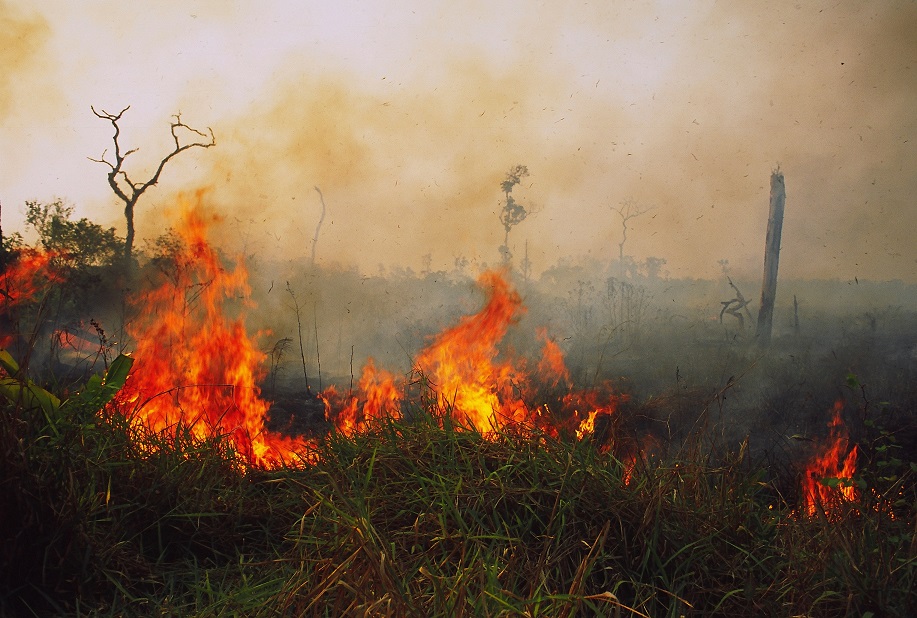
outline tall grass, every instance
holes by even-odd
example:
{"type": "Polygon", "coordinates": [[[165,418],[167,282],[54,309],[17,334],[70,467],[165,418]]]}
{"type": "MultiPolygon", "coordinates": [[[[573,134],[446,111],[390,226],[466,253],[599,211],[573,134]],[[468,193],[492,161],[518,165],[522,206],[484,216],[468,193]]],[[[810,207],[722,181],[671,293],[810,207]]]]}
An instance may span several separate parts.
{"type": "Polygon", "coordinates": [[[642,459],[626,466],[588,440],[555,439],[531,430],[484,435],[452,423],[448,414],[424,399],[405,421],[385,421],[349,439],[333,432],[320,444],[318,464],[269,471],[241,468],[226,439],[196,440],[179,428],[167,438],[132,427],[116,409],[100,413],[89,403],[49,411],[9,400],[0,407],[0,541],[3,545],[0,613],[17,615],[474,616],[679,616],[684,615],[775,616],[916,615],[917,515],[912,462],[897,462],[894,507],[876,508],[876,494],[867,492],[838,519],[799,516],[792,496],[782,495],[772,472],[750,460],[742,448],[713,457],[707,448],[680,449],[678,456],[642,459]]]}

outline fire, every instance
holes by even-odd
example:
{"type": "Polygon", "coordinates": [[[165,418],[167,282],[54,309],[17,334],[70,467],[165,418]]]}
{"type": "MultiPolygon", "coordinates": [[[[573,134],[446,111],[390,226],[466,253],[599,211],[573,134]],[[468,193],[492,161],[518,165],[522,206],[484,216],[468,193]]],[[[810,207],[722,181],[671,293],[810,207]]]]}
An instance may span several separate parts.
{"type": "MultiPolygon", "coordinates": [[[[245,312],[250,294],[246,271],[241,261],[232,269],[226,269],[206,238],[208,219],[202,213],[199,194],[192,210],[186,203],[178,231],[183,247],[166,269],[159,283],[141,296],[135,307],[142,309],[127,330],[136,343],[134,368],[119,398],[135,422],[156,432],[171,432],[182,426],[200,439],[226,435],[245,462],[266,468],[310,459],[315,444],[305,439],[284,437],[265,430],[269,402],[262,399],[259,384],[264,378],[265,355],[255,347],[244,326],[245,312]],[[226,308],[234,307],[235,318],[226,308]]],[[[331,387],[321,394],[328,416],[342,434],[351,435],[382,419],[401,419],[408,391],[419,384],[426,399],[423,405],[451,415],[460,427],[472,428],[487,436],[502,429],[536,428],[555,437],[563,426],[581,437],[587,433],[584,424],[600,415],[614,414],[618,399],[606,388],[574,393],[560,347],[542,330],[537,334],[543,342],[542,357],[530,373],[525,359],[501,349],[502,339],[525,312],[521,298],[502,272],[485,272],[477,282],[489,294],[483,308],[435,336],[414,358],[412,375],[420,377],[410,384],[368,361],[355,391],[344,396],[331,387]],[[564,390],[550,404],[542,398],[545,388],[564,390]]]]}
{"type": "Polygon", "coordinates": [[[595,430],[595,420],[598,410],[594,410],[588,413],[587,418],[582,421],[576,430],[576,437],[581,440],[593,434],[595,430]]]}
{"type": "MultiPolygon", "coordinates": [[[[452,417],[460,427],[473,428],[486,436],[505,428],[522,429],[536,428],[550,435],[557,435],[559,426],[569,425],[579,438],[587,435],[585,425],[598,414],[614,414],[618,400],[608,389],[574,392],[561,350],[542,328],[537,333],[543,344],[542,355],[533,374],[528,373],[525,360],[502,350],[500,345],[509,329],[525,311],[521,298],[501,272],[489,271],[480,276],[478,283],[488,294],[487,302],[478,313],[464,317],[455,325],[438,334],[416,356],[413,363],[415,375],[432,390],[435,406],[452,417]],[[546,402],[537,400],[543,387],[556,388],[561,385],[567,390],[556,404],[556,416],[546,402]]],[[[331,389],[324,394],[338,412],[331,414],[339,431],[348,435],[380,417],[399,418],[406,388],[390,373],[377,370],[371,360],[364,369],[357,393],[341,403],[338,394],[331,389]]]]}
{"type": "Polygon", "coordinates": [[[509,327],[524,311],[520,297],[499,273],[491,271],[480,276],[479,285],[488,290],[490,297],[487,304],[478,314],[463,317],[458,324],[437,335],[430,345],[419,354],[415,362],[419,370],[435,385],[441,408],[449,410],[459,423],[467,423],[483,433],[495,431],[512,422],[524,422],[527,408],[513,388],[513,384],[520,382],[521,372],[511,361],[498,359],[498,343],[503,339],[509,327]]]}
{"type": "Polygon", "coordinates": [[[16,325],[7,323],[15,319],[12,315],[19,306],[34,298],[52,284],[62,281],[62,277],[50,267],[54,254],[32,250],[22,252],[15,261],[0,274],[0,330],[0,348],[5,348],[11,345],[15,338],[16,325]]]}
{"type": "Polygon", "coordinates": [[[223,309],[232,299],[250,297],[246,271],[241,262],[232,270],[225,270],[216,252],[206,241],[207,222],[200,207],[193,209],[184,204],[183,222],[177,231],[184,245],[166,277],[158,286],[142,294],[136,305],[139,315],[127,328],[136,345],[134,369],[122,391],[122,403],[130,403],[132,420],[156,432],[171,432],[182,426],[199,439],[221,436],[229,437],[239,455],[249,464],[270,467],[299,461],[307,456],[309,445],[305,440],[285,437],[266,431],[265,422],[269,403],[262,398],[258,383],[263,377],[264,354],[256,349],[244,326],[244,305],[236,318],[229,318],[223,309]]]}
{"type": "Polygon", "coordinates": [[[815,515],[821,507],[829,517],[841,502],[856,500],[858,496],[856,488],[849,482],[856,473],[857,446],[850,447],[848,433],[841,416],[844,404],[841,399],[834,403],[833,417],[829,424],[829,435],[826,443],[822,445],[821,450],[807,465],[802,480],[802,489],[803,511],[810,516],[815,515]],[[827,486],[822,480],[827,478],[840,479],[840,483],[834,487],[827,486]]]}
{"type": "Polygon", "coordinates": [[[6,306],[15,305],[31,299],[49,282],[61,281],[61,278],[48,269],[54,254],[35,251],[29,251],[24,253],[0,275],[0,293],[6,306]]]}
{"type": "Polygon", "coordinates": [[[568,388],[571,383],[570,375],[565,363],[563,353],[557,343],[548,336],[547,329],[542,327],[537,330],[537,335],[544,343],[542,358],[538,365],[537,372],[540,379],[555,388],[562,381],[568,388]]]}
{"type": "MultiPolygon", "coordinates": [[[[342,434],[350,436],[360,427],[370,424],[375,420],[383,418],[397,419],[401,417],[400,406],[403,396],[402,390],[396,383],[395,376],[388,371],[376,369],[374,361],[370,358],[364,367],[362,376],[358,386],[358,391],[363,396],[350,396],[340,409],[336,416],[336,427],[342,434]],[[360,400],[364,401],[361,408],[360,400]]],[[[324,392],[325,401],[339,400],[333,386],[324,392]]]]}

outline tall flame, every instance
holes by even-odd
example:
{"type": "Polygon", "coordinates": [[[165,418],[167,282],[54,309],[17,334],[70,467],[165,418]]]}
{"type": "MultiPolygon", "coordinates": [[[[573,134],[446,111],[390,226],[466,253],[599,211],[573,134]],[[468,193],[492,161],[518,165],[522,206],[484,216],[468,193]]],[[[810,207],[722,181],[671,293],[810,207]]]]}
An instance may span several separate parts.
{"type": "Polygon", "coordinates": [[[511,422],[523,422],[526,417],[526,405],[513,390],[513,384],[519,382],[520,372],[510,361],[498,361],[498,344],[506,334],[509,326],[524,310],[520,297],[499,273],[491,271],[480,275],[479,284],[489,291],[490,297],[485,307],[477,314],[463,317],[458,324],[437,335],[429,346],[418,355],[415,364],[434,385],[443,408],[450,409],[457,422],[469,424],[482,432],[492,432],[511,422]]]}
{"type": "Polygon", "coordinates": [[[825,443],[819,448],[820,452],[813,457],[806,467],[802,481],[802,491],[803,511],[810,516],[815,515],[821,507],[829,518],[833,517],[842,502],[856,500],[857,492],[850,480],[856,473],[857,446],[850,447],[848,433],[841,416],[844,404],[843,400],[837,400],[834,405],[832,419],[829,423],[829,435],[825,443]],[[840,479],[840,483],[833,487],[825,484],[822,479],[840,479]]]}
{"type": "Polygon", "coordinates": [[[244,326],[244,305],[235,319],[227,316],[224,307],[234,299],[250,297],[246,268],[239,262],[233,270],[225,270],[216,252],[206,241],[207,223],[197,195],[197,209],[183,203],[183,221],[178,230],[183,246],[169,271],[158,286],[142,294],[137,305],[139,316],[128,325],[128,332],[136,344],[134,369],[122,393],[123,400],[132,404],[133,420],[156,432],[171,432],[182,426],[200,439],[223,435],[229,437],[238,453],[251,465],[270,467],[300,460],[309,449],[307,441],[273,434],[264,428],[269,403],[262,398],[258,383],[264,376],[262,367],[266,356],[256,349],[244,326]]]}

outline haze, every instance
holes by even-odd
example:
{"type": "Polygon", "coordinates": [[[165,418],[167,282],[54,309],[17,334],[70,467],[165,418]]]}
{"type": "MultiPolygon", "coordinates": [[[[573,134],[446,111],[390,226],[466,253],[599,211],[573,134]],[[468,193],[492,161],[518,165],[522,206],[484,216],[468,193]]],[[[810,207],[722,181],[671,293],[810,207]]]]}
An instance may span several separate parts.
{"type": "Polygon", "coordinates": [[[622,225],[611,208],[631,199],[650,211],[630,222],[626,253],[664,258],[671,277],[717,277],[723,258],[737,275],[758,277],[763,259],[770,173],[778,164],[787,179],[781,277],[917,281],[913,232],[917,227],[917,130],[917,2],[868,3],[710,2],[460,2],[158,2],[142,9],[135,3],[0,0],[0,194],[4,232],[22,228],[24,200],[64,198],[83,216],[125,231],[120,205],[107,186],[104,166],[87,160],[111,149],[111,127],[91,114],[90,104],[114,113],[130,105],[122,120],[122,146],[141,149],[128,160],[133,178],[148,178],[153,164],[171,147],[167,124],[177,111],[191,127],[213,127],[218,147],[182,154],[138,205],[138,237],[153,238],[169,223],[162,215],[181,192],[209,186],[209,201],[224,214],[220,245],[273,260],[308,257],[320,209],[314,186],[322,188],[329,211],[316,249],[318,263],[355,264],[365,272],[397,267],[448,269],[461,256],[480,266],[499,262],[501,181],[511,166],[525,164],[532,173],[513,195],[538,211],[509,235],[517,260],[527,248],[536,273],[562,260],[616,258],[622,225]]]}

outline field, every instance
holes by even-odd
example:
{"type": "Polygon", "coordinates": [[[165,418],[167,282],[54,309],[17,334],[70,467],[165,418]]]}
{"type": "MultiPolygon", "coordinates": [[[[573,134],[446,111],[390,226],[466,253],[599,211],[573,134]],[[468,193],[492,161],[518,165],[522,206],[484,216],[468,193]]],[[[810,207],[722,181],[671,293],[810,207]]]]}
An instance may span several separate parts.
{"type": "Polygon", "coordinates": [[[7,341],[0,384],[0,527],[4,552],[0,612],[11,615],[626,616],[908,616],[917,612],[917,451],[914,312],[882,301],[901,286],[875,284],[842,311],[820,301],[847,284],[802,282],[803,310],[795,315],[783,304],[771,346],[756,345],[751,324],[718,315],[726,285],[645,277],[623,281],[567,264],[533,281],[491,271],[475,282],[464,273],[401,273],[369,278],[347,270],[301,269],[284,291],[248,304],[237,301],[267,288],[266,267],[253,266],[250,280],[207,247],[196,246],[195,260],[151,261],[141,279],[154,283],[133,310],[122,313],[125,332],[117,343],[99,325],[97,350],[74,361],[60,341],[47,352],[48,323],[69,323],[54,313],[55,278],[20,296],[28,279],[6,279],[6,321],[21,330],[7,341]],[[359,373],[353,361],[357,344],[383,353],[359,373]],[[362,293],[362,309],[344,309],[362,293]]]}

